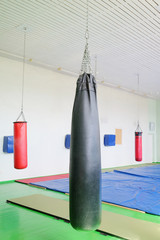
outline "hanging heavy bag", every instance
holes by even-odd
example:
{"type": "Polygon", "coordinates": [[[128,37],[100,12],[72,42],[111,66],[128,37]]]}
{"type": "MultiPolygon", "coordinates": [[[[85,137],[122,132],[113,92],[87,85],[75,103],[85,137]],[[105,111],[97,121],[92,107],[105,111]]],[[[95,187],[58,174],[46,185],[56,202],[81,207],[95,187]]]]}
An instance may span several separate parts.
{"type": "Polygon", "coordinates": [[[71,141],[70,154],[70,218],[71,224],[75,229],[80,230],[93,230],[97,229],[100,223],[101,219],[101,167],[100,144],[100,140],[99,125],[97,105],[96,92],[96,83],[93,74],[83,73],[77,81],[77,86],[75,99],[73,108],[72,117],[71,141]]]}
{"type": "Polygon", "coordinates": [[[135,160],[138,161],[142,161],[142,132],[135,132],[135,160]]]}
{"type": "Polygon", "coordinates": [[[25,121],[25,117],[23,111],[23,104],[24,86],[24,79],[25,59],[25,55],[26,37],[27,28],[25,25],[22,30],[23,30],[24,34],[24,45],[23,64],[23,68],[22,87],[22,98],[21,107],[21,111],[16,121],[15,123],[14,121],[14,168],[19,169],[23,169],[27,167],[27,122],[25,121]],[[19,117],[22,117],[23,121],[17,121],[21,118],[19,117]]]}
{"type": "Polygon", "coordinates": [[[23,169],[27,167],[27,122],[25,121],[18,121],[14,122],[14,168],[19,169],[23,169]]]}

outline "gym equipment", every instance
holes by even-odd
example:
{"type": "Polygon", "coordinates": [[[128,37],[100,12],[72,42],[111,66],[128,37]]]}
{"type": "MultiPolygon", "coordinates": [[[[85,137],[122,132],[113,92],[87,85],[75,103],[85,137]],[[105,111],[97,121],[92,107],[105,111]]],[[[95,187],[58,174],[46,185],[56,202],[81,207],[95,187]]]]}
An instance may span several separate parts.
{"type": "Polygon", "coordinates": [[[71,135],[67,134],[65,137],[65,148],[70,149],[70,141],[71,135]]]}
{"type": "Polygon", "coordinates": [[[55,175],[40,177],[35,178],[23,179],[16,180],[16,182],[27,184],[30,184],[32,181],[32,184],[38,182],[43,181],[47,181],[57,179],[68,178],[69,176],[69,174],[58,174],[60,175],[55,175]]]}
{"type": "Polygon", "coordinates": [[[138,123],[137,128],[135,132],[135,160],[139,162],[140,161],[142,161],[142,131],[140,127],[139,122],[138,123]]]}
{"type": "Polygon", "coordinates": [[[115,142],[116,136],[115,135],[111,135],[107,134],[108,135],[104,135],[104,146],[115,146],[115,142]]]}
{"type": "MultiPolygon", "coordinates": [[[[142,132],[139,122],[139,98],[138,99],[138,119],[137,128],[135,132],[135,160],[139,162],[142,161],[142,132]]],[[[139,74],[137,74],[138,86],[138,94],[139,92],[139,74]]]]}
{"type": "Polygon", "coordinates": [[[17,169],[23,169],[27,167],[27,122],[22,122],[18,121],[20,122],[14,122],[14,167],[17,169]]]}
{"type": "Polygon", "coordinates": [[[76,229],[80,230],[93,230],[97,228],[100,223],[101,213],[100,191],[101,173],[100,141],[99,132],[98,113],[97,109],[96,94],[96,85],[95,80],[92,74],[83,73],[79,78],[77,82],[77,87],[73,110],[72,117],[71,143],[70,152],[70,218],[72,226],[76,229]]]}
{"type": "Polygon", "coordinates": [[[16,121],[16,122],[12,123],[14,124],[14,168],[18,169],[22,169],[26,168],[28,164],[27,159],[27,122],[26,122],[23,110],[23,104],[24,86],[24,79],[25,61],[25,57],[26,39],[26,33],[27,29],[25,26],[23,30],[24,34],[24,44],[23,63],[23,68],[22,87],[22,94],[21,107],[21,111],[16,121]],[[22,115],[22,117],[23,121],[19,121],[19,120],[22,115]]]}
{"type": "MultiPolygon", "coordinates": [[[[155,180],[155,179],[126,174],[119,172],[111,172],[107,173],[102,173],[102,201],[108,203],[114,204],[132,209],[137,209],[137,210],[157,215],[160,215],[160,182],[155,180]]],[[[45,188],[51,190],[58,191],[64,193],[69,193],[69,181],[68,177],[63,179],[46,181],[35,183],[31,183],[32,185],[45,188]]],[[[78,184],[76,188],[79,188],[78,184]]],[[[81,205],[83,204],[78,203],[81,205]]]]}
{"type": "Polygon", "coordinates": [[[63,193],[69,193],[69,178],[62,178],[64,179],[50,180],[46,181],[42,181],[34,183],[31,182],[30,185],[38,187],[43,188],[50,190],[57,191],[63,193]]]}
{"type": "Polygon", "coordinates": [[[77,86],[72,115],[71,139],[70,154],[70,218],[71,224],[75,229],[80,230],[95,230],[99,226],[101,217],[101,167],[99,123],[98,116],[96,93],[96,82],[94,77],[91,73],[90,58],[88,47],[88,39],[89,35],[88,28],[88,0],[87,3],[87,14],[86,43],[82,63],[81,70],[81,74],[77,81],[77,86]]]}
{"type": "Polygon", "coordinates": [[[137,168],[133,168],[120,170],[114,170],[114,172],[116,172],[128,174],[138,176],[149,178],[158,179],[160,180],[160,165],[158,164],[155,165],[142,167],[137,168]]]}
{"type": "Polygon", "coordinates": [[[13,136],[4,136],[3,147],[3,152],[8,153],[13,153],[13,136]]]}
{"type": "MultiPolygon", "coordinates": [[[[103,233],[107,233],[126,239],[143,239],[148,240],[152,239],[159,240],[159,224],[146,221],[134,218],[119,214],[103,210],[102,213],[102,219],[101,224],[97,230],[103,233]]],[[[7,200],[7,202],[22,206],[51,216],[55,216],[57,218],[62,219],[69,222],[69,205],[68,201],[63,200],[50,197],[40,194],[35,194],[28,196],[17,198],[7,200]]]]}

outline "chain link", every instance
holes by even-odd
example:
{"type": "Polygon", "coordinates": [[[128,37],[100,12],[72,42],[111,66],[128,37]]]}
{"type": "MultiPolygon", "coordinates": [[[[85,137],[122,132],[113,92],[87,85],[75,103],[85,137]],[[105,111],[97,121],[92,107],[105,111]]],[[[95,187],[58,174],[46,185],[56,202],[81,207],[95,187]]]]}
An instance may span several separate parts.
{"type": "Polygon", "coordinates": [[[142,132],[142,130],[140,126],[139,122],[138,120],[137,125],[136,132],[142,132]]]}
{"type": "Polygon", "coordinates": [[[88,28],[89,22],[89,10],[88,12],[89,7],[88,0],[87,1],[87,5],[86,20],[86,28],[85,37],[86,41],[85,48],[84,52],[81,66],[81,70],[80,72],[81,74],[85,72],[88,73],[92,73],[91,64],[90,54],[88,46],[89,34],[89,26],[88,28]]]}
{"type": "Polygon", "coordinates": [[[25,58],[26,44],[26,33],[27,29],[25,26],[23,30],[24,32],[24,44],[23,48],[24,46],[23,51],[23,66],[22,81],[22,89],[21,104],[21,111],[17,119],[16,118],[16,122],[18,121],[21,116],[22,116],[23,121],[26,121],[25,118],[23,110],[23,106],[24,94],[24,83],[25,69],[25,58]]]}
{"type": "Polygon", "coordinates": [[[26,30],[27,30],[25,26],[24,31],[24,44],[23,59],[23,69],[22,84],[22,97],[21,110],[23,113],[23,107],[24,93],[24,81],[25,67],[25,58],[26,44],[26,30]]]}
{"type": "Polygon", "coordinates": [[[84,52],[83,57],[81,68],[81,74],[85,72],[87,73],[91,73],[92,72],[91,68],[90,59],[90,54],[88,48],[88,43],[87,41],[84,52]]]}

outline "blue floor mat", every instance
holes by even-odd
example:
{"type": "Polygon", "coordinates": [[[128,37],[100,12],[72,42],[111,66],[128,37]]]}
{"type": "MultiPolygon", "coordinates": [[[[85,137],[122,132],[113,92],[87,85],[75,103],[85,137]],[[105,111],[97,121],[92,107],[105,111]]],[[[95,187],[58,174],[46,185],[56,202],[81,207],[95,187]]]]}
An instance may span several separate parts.
{"type": "MultiPolygon", "coordinates": [[[[111,172],[107,173],[102,173],[102,201],[111,203],[123,206],[130,208],[137,209],[151,214],[160,215],[160,182],[154,179],[150,178],[141,177],[133,175],[126,174],[115,172],[111,172]]],[[[62,179],[33,183],[33,185],[38,186],[44,187],[48,189],[65,193],[69,193],[69,179],[67,178],[62,179]]]]}
{"type": "Polygon", "coordinates": [[[136,168],[133,168],[121,170],[114,170],[114,172],[124,173],[132,175],[146,177],[156,179],[160,179],[160,165],[156,164],[158,165],[148,166],[136,168]]]}
{"type": "Polygon", "coordinates": [[[43,181],[34,183],[29,183],[35,186],[43,187],[50,190],[58,191],[64,193],[69,193],[69,178],[62,178],[64,179],[51,180],[47,181],[43,181]]]}
{"type": "MultiPolygon", "coordinates": [[[[43,181],[34,183],[30,183],[33,185],[46,188],[47,189],[57,191],[64,193],[69,193],[69,178],[62,178],[64,179],[59,179],[55,180],[43,181]]],[[[103,180],[103,176],[105,176],[105,175],[103,175],[107,173],[102,173],[102,178],[103,180]]]]}
{"type": "Polygon", "coordinates": [[[111,203],[143,211],[149,213],[157,215],[160,215],[160,182],[154,179],[125,174],[121,173],[113,172],[114,173],[110,173],[106,174],[106,176],[102,181],[102,201],[111,203]]]}

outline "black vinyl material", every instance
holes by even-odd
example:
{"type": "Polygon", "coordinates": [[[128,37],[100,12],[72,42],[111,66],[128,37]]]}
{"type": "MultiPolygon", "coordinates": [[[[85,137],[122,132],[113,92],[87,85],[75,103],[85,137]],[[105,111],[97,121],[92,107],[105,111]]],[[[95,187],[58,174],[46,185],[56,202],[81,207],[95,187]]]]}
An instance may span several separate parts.
{"type": "Polygon", "coordinates": [[[135,132],[135,136],[142,136],[142,132],[135,132]]]}
{"type": "Polygon", "coordinates": [[[70,152],[70,218],[71,224],[75,229],[80,230],[93,230],[97,229],[100,223],[101,219],[101,165],[100,142],[99,123],[97,106],[96,89],[96,82],[94,76],[91,74],[83,73],[85,74],[80,75],[77,81],[77,86],[72,115],[71,143],[70,152]]]}

